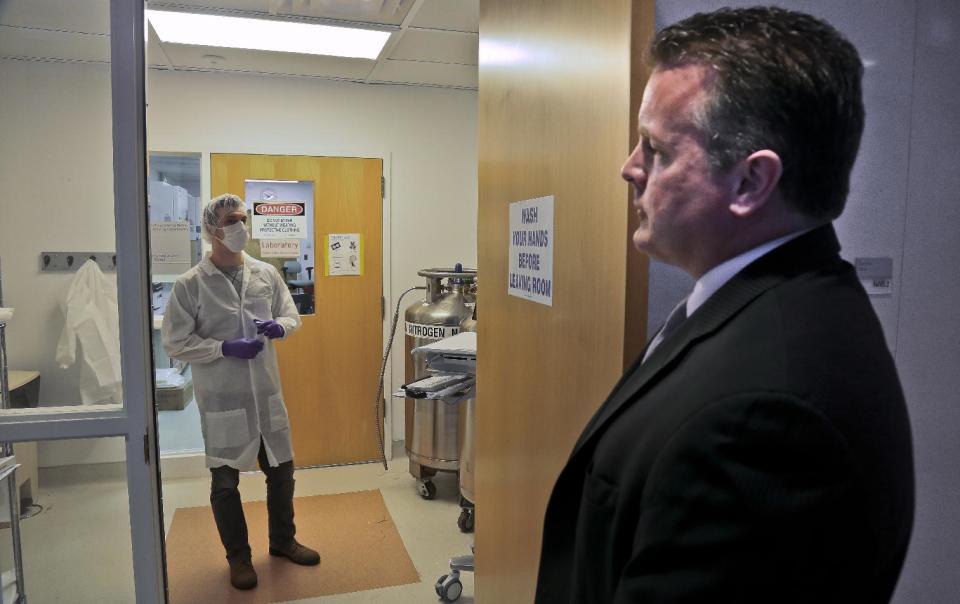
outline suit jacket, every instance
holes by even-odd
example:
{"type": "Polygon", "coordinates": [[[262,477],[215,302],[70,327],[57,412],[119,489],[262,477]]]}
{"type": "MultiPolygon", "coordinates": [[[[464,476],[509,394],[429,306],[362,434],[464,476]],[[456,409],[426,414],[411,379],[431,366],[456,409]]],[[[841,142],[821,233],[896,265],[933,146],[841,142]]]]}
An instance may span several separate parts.
{"type": "Polygon", "coordinates": [[[651,354],[647,362],[630,367],[583,432],[556,483],[546,510],[536,603],[783,602],[888,602],[902,565],[912,526],[914,485],[910,427],[900,384],[877,318],[852,266],[841,259],[833,226],[826,225],[793,240],[755,261],[715,293],[651,354]]]}

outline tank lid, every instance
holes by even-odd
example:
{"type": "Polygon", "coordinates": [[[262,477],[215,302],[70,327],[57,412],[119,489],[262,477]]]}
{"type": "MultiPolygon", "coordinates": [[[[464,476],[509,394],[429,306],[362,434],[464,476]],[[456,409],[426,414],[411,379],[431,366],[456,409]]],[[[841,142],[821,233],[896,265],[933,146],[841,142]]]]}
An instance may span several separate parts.
{"type": "Polygon", "coordinates": [[[473,281],[476,277],[477,273],[476,269],[463,268],[459,263],[456,268],[435,268],[425,269],[418,271],[418,275],[429,278],[438,278],[442,279],[449,278],[459,279],[465,282],[473,281]]]}

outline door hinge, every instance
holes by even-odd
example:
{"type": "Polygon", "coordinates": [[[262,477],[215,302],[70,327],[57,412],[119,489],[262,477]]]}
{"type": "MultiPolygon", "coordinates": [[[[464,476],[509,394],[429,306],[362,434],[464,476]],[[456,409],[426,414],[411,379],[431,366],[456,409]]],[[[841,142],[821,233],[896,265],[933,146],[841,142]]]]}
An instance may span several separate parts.
{"type": "Polygon", "coordinates": [[[143,437],[143,444],[144,460],[145,464],[150,464],[150,454],[149,439],[147,433],[143,437]]]}
{"type": "Polygon", "coordinates": [[[381,198],[384,199],[385,197],[385,177],[381,176],[381,198]]]}
{"type": "Polygon", "coordinates": [[[385,318],[385,297],[381,295],[381,320],[382,322],[385,318]]]}

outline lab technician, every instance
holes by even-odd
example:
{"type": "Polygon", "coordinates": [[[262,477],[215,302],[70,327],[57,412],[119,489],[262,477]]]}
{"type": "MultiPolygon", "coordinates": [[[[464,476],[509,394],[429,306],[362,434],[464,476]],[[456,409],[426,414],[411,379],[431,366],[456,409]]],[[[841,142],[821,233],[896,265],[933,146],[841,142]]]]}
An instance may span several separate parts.
{"type": "Polygon", "coordinates": [[[252,589],[257,583],[239,491],[239,471],[253,468],[255,460],[266,476],[270,555],[285,557],[298,565],[319,565],[319,553],[295,541],[293,455],[288,418],[284,402],[273,339],[289,337],[302,323],[284,282],[275,267],[250,257],[243,252],[249,237],[245,204],[238,196],[227,194],[213,199],[203,210],[203,234],[212,245],[212,252],[175,282],[163,319],[162,340],[169,357],[191,363],[206,452],[206,463],[212,473],[211,506],[230,569],[230,584],[239,589],[252,589]]]}
{"type": "Polygon", "coordinates": [[[914,498],[911,434],[901,386],[878,319],[853,267],[842,259],[832,221],[842,214],[864,124],[861,60],[855,47],[826,22],[807,15],[775,8],[751,8],[698,14],[660,31],[650,49],[653,67],[639,111],[639,142],[622,168],[640,222],[632,237],[635,248],[690,274],[697,282],[586,427],[556,483],[546,511],[536,600],[539,604],[734,602],[739,603],[888,602],[895,588],[911,533],[914,498]]]}

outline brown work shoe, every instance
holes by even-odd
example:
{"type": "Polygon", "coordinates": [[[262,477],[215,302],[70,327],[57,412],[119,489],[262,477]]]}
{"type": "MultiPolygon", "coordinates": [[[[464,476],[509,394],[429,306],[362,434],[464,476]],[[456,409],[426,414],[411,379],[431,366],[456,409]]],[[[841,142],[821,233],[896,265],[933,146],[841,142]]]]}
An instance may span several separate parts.
{"type": "Polygon", "coordinates": [[[316,551],[300,544],[294,540],[291,545],[286,548],[280,548],[270,547],[269,551],[270,555],[277,556],[282,556],[287,558],[296,564],[310,566],[320,564],[321,559],[320,554],[316,551]]]}
{"type": "Polygon", "coordinates": [[[230,568],[230,581],[232,586],[241,590],[248,590],[256,587],[258,580],[257,575],[250,560],[228,561],[230,568]]]}

